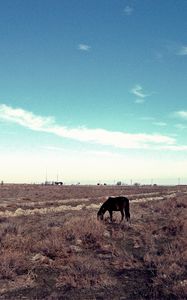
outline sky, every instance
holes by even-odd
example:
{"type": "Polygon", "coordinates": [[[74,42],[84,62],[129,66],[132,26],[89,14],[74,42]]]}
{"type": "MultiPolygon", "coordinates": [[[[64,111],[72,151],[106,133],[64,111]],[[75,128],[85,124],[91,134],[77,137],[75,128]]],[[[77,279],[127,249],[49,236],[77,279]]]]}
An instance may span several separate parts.
{"type": "Polygon", "coordinates": [[[69,184],[115,183],[119,181],[129,184],[133,182],[165,184],[187,184],[187,19],[187,0],[161,0],[42,0],[0,0],[0,181],[12,183],[37,183],[56,180],[69,184]]]}

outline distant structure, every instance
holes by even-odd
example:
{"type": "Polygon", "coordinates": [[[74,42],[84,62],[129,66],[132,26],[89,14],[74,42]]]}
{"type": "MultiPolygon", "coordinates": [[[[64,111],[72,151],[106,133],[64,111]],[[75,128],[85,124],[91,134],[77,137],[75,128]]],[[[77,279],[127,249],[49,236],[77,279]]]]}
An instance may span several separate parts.
{"type": "Polygon", "coordinates": [[[4,185],[3,179],[1,182],[1,185],[4,185]]]}
{"type": "Polygon", "coordinates": [[[51,182],[46,180],[44,184],[45,185],[51,185],[51,182]]]}
{"type": "Polygon", "coordinates": [[[120,182],[119,180],[116,184],[116,185],[121,186],[122,184],[121,180],[120,182]]]}
{"type": "Polygon", "coordinates": [[[55,181],[54,184],[57,185],[63,185],[63,182],[59,181],[55,181]]]}

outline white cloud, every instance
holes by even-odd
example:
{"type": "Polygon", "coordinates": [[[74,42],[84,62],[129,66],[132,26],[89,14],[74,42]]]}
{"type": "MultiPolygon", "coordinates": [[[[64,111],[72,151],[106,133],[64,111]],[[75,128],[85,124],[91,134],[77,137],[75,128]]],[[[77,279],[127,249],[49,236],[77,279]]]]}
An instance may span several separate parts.
{"type": "Polygon", "coordinates": [[[27,127],[31,129],[40,131],[41,130],[46,126],[50,124],[50,125],[53,124],[54,120],[52,117],[45,117],[37,116],[35,115],[31,112],[26,111],[20,108],[16,108],[16,109],[6,105],[2,104],[0,106],[0,119],[16,123],[25,127],[27,127]]]}
{"type": "Polygon", "coordinates": [[[183,119],[186,119],[187,121],[187,111],[177,111],[173,114],[176,114],[174,115],[183,119]]]}
{"type": "Polygon", "coordinates": [[[134,102],[138,104],[141,104],[145,102],[145,99],[141,98],[137,98],[134,102]]]}
{"type": "Polygon", "coordinates": [[[79,44],[78,47],[79,50],[84,51],[89,51],[91,48],[92,47],[86,44],[79,44]]]}
{"type": "Polygon", "coordinates": [[[163,127],[167,126],[167,123],[163,122],[153,122],[153,126],[154,125],[158,126],[163,127]]]}
{"type": "MultiPolygon", "coordinates": [[[[44,117],[36,115],[32,113],[19,108],[15,109],[9,106],[2,104],[0,107],[0,120],[12,122],[33,130],[38,131],[54,134],[61,137],[89,143],[93,143],[106,146],[111,146],[124,149],[155,149],[167,147],[177,147],[175,138],[168,136],[159,134],[155,134],[137,133],[135,134],[117,131],[110,131],[103,129],[90,129],[85,127],[71,128],[59,125],[55,122],[54,118],[48,117],[44,117]]],[[[182,146],[185,151],[187,146],[182,146]]]]}
{"type": "Polygon", "coordinates": [[[163,150],[178,151],[187,151],[187,145],[167,145],[163,146],[161,146],[160,145],[159,150],[163,150]]]}
{"type": "Polygon", "coordinates": [[[140,120],[147,121],[152,121],[156,118],[152,117],[146,116],[145,117],[141,117],[140,120]]]}
{"type": "Polygon", "coordinates": [[[131,89],[131,93],[138,97],[138,98],[142,98],[143,99],[150,96],[150,94],[146,94],[143,90],[142,86],[140,85],[136,85],[131,89]]]}
{"type": "Polygon", "coordinates": [[[187,55],[187,46],[182,46],[180,50],[178,51],[178,55],[184,56],[187,55]]]}
{"type": "Polygon", "coordinates": [[[150,148],[150,144],[160,144],[164,143],[168,144],[172,144],[176,141],[172,138],[167,136],[160,135],[138,134],[132,134],[121,132],[108,131],[104,129],[88,129],[83,127],[71,129],[65,127],[57,126],[56,128],[54,127],[47,130],[60,136],[77,140],[85,142],[89,142],[98,144],[103,145],[114,146],[120,148],[132,148],[136,149],[141,148],[145,148],[143,149],[150,148]]]}
{"type": "Polygon", "coordinates": [[[133,12],[134,11],[133,7],[129,6],[126,6],[124,10],[125,15],[130,16],[133,12]]]}
{"type": "Polygon", "coordinates": [[[187,127],[182,124],[178,123],[180,124],[175,124],[175,127],[178,129],[182,130],[187,128],[187,127]]]}

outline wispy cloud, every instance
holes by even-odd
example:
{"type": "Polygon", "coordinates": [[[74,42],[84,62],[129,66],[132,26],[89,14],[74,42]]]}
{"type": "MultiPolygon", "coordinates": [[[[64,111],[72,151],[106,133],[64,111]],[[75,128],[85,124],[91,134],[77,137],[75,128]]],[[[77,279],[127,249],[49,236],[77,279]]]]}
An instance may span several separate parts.
{"type": "Polygon", "coordinates": [[[160,145],[159,150],[163,150],[178,151],[187,151],[187,145],[167,145],[163,146],[161,146],[160,145]]]}
{"type": "Polygon", "coordinates": [[[163,56],[163,58],[169,56],[177,55],[179,56],[183,56],[187,55],[187,45],[182,45],[182,43],[181,42],[177,42],[172,40],[165,40],[159,51],[156,51],[156,53],[161,53],[161,56],[163,56]]]}
{"type": "Polygon", "coordinates": [[[152,93],[150,94],[145,93],[143,87],[140,85],[138,84],[134,86],[130,91],[130,93],[131,93],[136,96],[136,98],[134,102],[137,104],[141,104],[145,102],[146,101],[145,99],[150,96],[152,95],[152,93]]]}
{"type": "Polygon", "coordinates": [[[181,111],[183,110],[174,112],[174,115],[182,119],[187,120],[187,111],[181,111]]]}
{"type": "Polygon", "coordinates": [[[134,10],[132,6],[126,6],[124,9],[124,14],[128,16],[130,16],[133,12],[134,10]]]}
{"type": "Polygon", "coordinates": [[[56,123],[53,117],[44,117],[36,115],[31,112],[26,111],[20,108],[13,108],[9,106],[2,104],[0,107],[0,120],[2,120],[15,123],[35,131],[39,131],[54,134],[61,137],[89,143],[93,143],[106,146],[111,146],[124,149],[155,149],[155,147],[163,146],[176,145],[176,141],[175,138],[169,136],[158,134],[151,134],[141,133],[135,134],[117,131],[109,131],[101,128],[95,129],[90,129],[85,127],[69,128],[65,126],[59,125],[56,123]]]}
{"type": "Polygon", "coordinates": [[[147,121],[152,121],[156,118],[148,116],[143,116],[145,117],[140,117],[140,120],[147,121]]]}
{"type": "Polygon", "coordinates": [[[150,94],[146,94],[144,91],[142,86],[137,84],[138,85],[136,85],[131,89],[131,93],[138,97],[138,98],[142,98],[143,99],[149,96],[150,96],[150,94]]]}
{"type": "Polygon", "coordinates": [[[3,120],[16,123],[25,127],[27,127],[33,130],[35,130],[39,131],[48,126],[49,126],[54,123],[54,118],[50,117],[45,117],[37,116],[35,115],[31,112],[26,111],[20,108],[13,108],[9,106],[2,104],[0,106],[0,119],[3,120]]]}
{"type": "Polygon", "coordinates": [[[145,102],[145,99],[141,98],[137,98],[134,102],[138,104],[141,104],[145,102]]]}
{"type": "Polygon", "coordinates": [[[182,130],[183,130],[187,128],[187,126],[185,126],[182,124],[179,123],[174,125],[177,129],[182,130]]]}
{"type": "Polygon", "coordinates": [[[187,46],[182,46],[179,50],[177,54],[183,56],[187,55],[187,46]]]}
{"type": "Polygon", "coordinates": [[[153,122],[153,126],[154,125],[158,126],[163,127],[167,126],[167,123],[163,122],[153,122]]]}
{"type": "Polygon", "coordinates": [[[86,52],[90,51],[91,48],[92,47],[86,44],[79,44],[78,47],[79,50],[84,51],[88,51],[86,52]]]}

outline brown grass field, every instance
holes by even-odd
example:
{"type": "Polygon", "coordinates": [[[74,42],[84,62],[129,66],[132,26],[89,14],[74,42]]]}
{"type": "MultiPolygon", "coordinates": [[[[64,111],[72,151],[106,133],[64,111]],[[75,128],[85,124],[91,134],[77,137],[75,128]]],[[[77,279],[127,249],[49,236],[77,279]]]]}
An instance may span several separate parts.
{"type": "Polygon", "coordinates": [[[186,299],[187,292],[187,186],[173,186],[169,187],[151,186],[134,187],[130,186],[53,186],[31,185],[1,185],[0,191],[0,299],[91,299],[119,299],[123,300],[130,299],[186,299]],[[131,225],[124,221],[120,223],[120,212],[114,212],[114,222],[110,224],[107,212],[103,222],[97,220],[97,212],[101,204],[110,196],[117,196],[122,194],[130,199],[131,225]]]}

